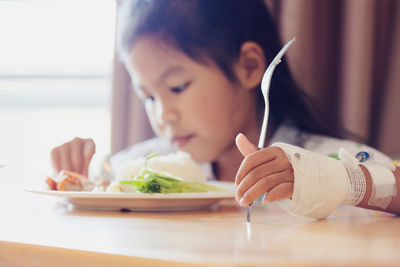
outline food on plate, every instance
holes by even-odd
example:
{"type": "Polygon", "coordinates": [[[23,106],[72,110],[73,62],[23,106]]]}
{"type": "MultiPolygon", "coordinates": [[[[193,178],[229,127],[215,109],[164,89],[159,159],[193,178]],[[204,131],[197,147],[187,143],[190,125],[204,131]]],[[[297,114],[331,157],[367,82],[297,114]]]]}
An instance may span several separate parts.
{"type": "Polygon", "coordinates": [[[151,155],[147,157],[142,157],[131,161],[127,161],[120,166],[115,172],[115,176],[116,180],[121,181],[132,180],[144,170],[145,164],[153,171],[165,173],[173,177],[178,177],[186,181],[205,183],[207,180],[199,164],[194,161],[188,153],[180,151],[164,155],[159,155],[155,157],[151,155]]]}
{"type": "Polygon", "coordinates": [[[116,172],[116,179],[111,182],[104,180],[95,182],[82,175],[69,171],[64,170],[60,172],[57,178],[47,177],[46,182],[50,190],[67,191],[117,192],[123,192],[158,193],[183,193],[206,192],[212,191],[217,192],[225,191],[224,189],[206,184],[207,180],[198,164],[192,160],[189,154],[184,152],[178,152],[160,156],[153,154],[149,156],[126,162],[116,172]]]}
{"type": "Polygon", "coordinates": [[[146,157],[144,164],[144,169],[137,175],[136,175],[132,181],[120,181],[120,185],[130,185],[136,188],[137,191],[144,193],[187,193],[202,192],[215,191],[219,192],[224,190],[220,188],[202,183],[187,181],[177,177],[173,177],[172,175],[165,173],[154,171],[148,168],[148,161],[153,158],[157,156],[157,154],[154,154],[146,157]]]}
{"type": "Polygon", "coordinates": [[[94,182],[90,180],[86,177],[77,173],[69,171],[63,170],[62,169],[56,178],[46,177],[46,182],[50,190],[65,191],[92,191],[95,187],[104,186],[109,186],[107,181],[94,182]]]}

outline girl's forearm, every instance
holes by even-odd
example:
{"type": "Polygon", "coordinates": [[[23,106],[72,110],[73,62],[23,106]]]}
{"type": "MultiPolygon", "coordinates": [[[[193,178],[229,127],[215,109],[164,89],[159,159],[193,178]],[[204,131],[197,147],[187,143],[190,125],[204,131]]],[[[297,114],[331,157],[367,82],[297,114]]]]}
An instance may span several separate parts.
{"type": "MultiPolygon", "coordinates": [[[[391,202],[388,207],[383,211],[385,211],[397,214],[400,214],[400,167],[397,167],[395,171],[394,172],[396,183],[395,187],[396,186],[398,194],[392,198],[391,202]]],[[[367,186],[365,195],[361,202],[357,205],[359,207],[376,210],[384,210],[380,208],[368,205],[368,201],[369,201],[372,189],[372,186],[371,177],[368,171],[364,166],[360,166],[365,176],[366,180],[366,186],[367,186]]]]}

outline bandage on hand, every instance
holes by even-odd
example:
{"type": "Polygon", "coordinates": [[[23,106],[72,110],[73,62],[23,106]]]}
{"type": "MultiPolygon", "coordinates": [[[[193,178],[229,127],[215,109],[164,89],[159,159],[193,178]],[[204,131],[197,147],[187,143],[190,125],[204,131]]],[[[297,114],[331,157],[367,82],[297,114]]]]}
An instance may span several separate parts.
{"type": "Polygon", "coordinates": [[[292,198],[280,202],[281,206],[291,213],[302,216],[319,219],[327,218],[346,198],[348,190],[348,177],[346,169],[343,162],[326,156],[309,151],[299,147],[283,143],[276,143],[272,145],[281,148],[285,153],[293,167],[294,175],[294,188],[292,198]]]}
{"type": "MultiPolygon", "coordinates": [[[[290,212],[298,215],[320,219],[325,218],[331,214],[339,205],[358,205],[365,196],[366,190],[366,179],[357,159],[342,148],[338,151],[340,160],[338,160],[322,155],[294,146],[282,143],[277,143],[272,146],[277,146],[283,149],[292,165],[295,174],[294,185],[294,190],[292,200],[286,200],[280,204],[290,212]]],[[[384,209],[389,205],[393,196],[397,194],[394,175],[389,167],[377,164],[364,164],[371,176],[372,188],[372,193],[368,203],[371,206],[375,206],[384,209]]]]}

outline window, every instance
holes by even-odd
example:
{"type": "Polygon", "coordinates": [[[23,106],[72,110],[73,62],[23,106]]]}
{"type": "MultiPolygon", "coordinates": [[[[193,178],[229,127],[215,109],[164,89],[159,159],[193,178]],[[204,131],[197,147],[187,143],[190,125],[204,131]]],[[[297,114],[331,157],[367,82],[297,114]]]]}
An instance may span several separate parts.
{"type": "Polygon", "coordinates": [[[114,34],[116,5],[114,0],[87,0],[83,1],[59,0],[35,1],[0,1],[0,8],[0,133],[0,165],[5,164],[0,170],[0,179],[14,178],[10,183],[19,185],[36,184],[44,180],[44,175],[51,173],[49,152],[52,148],[77,136],[94,138],[99,153],[106,154],[110,152],[110,113],[109,109],[111,90],[110,78],[114,47],[114,34]]]}

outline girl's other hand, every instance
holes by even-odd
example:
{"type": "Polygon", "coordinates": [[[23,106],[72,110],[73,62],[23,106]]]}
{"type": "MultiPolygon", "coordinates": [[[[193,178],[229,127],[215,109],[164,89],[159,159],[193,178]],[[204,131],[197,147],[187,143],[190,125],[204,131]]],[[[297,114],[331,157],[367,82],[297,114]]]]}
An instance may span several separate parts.
{"type": "Polygon", "coordinates": [[[277,147],[268,147],[260,150],[247,139],[243,134],[239,134],[236,139],[236,144],[239,150],[245,158],[244,158],[235,178],[236,192],[236,200],[243,206],[247,206],[252,202],[265,193],[267,193],[265,198],[263,200],[264,203],[268,203],[279,200],[291,197],[293,192],[294,178],[294,173],[291,165],[283,150],[277,147]]]}
{"type": "Polygon", "coordinates": [[[63,144],[52,149],[51,154],[51,163],[53,168],[57,173],[63,170],[71,171],[88,177],[88,169],[90,161],[95,152],[95,142],[91,139],[84,139],[76,137],[71,141],[63,144]]]}

